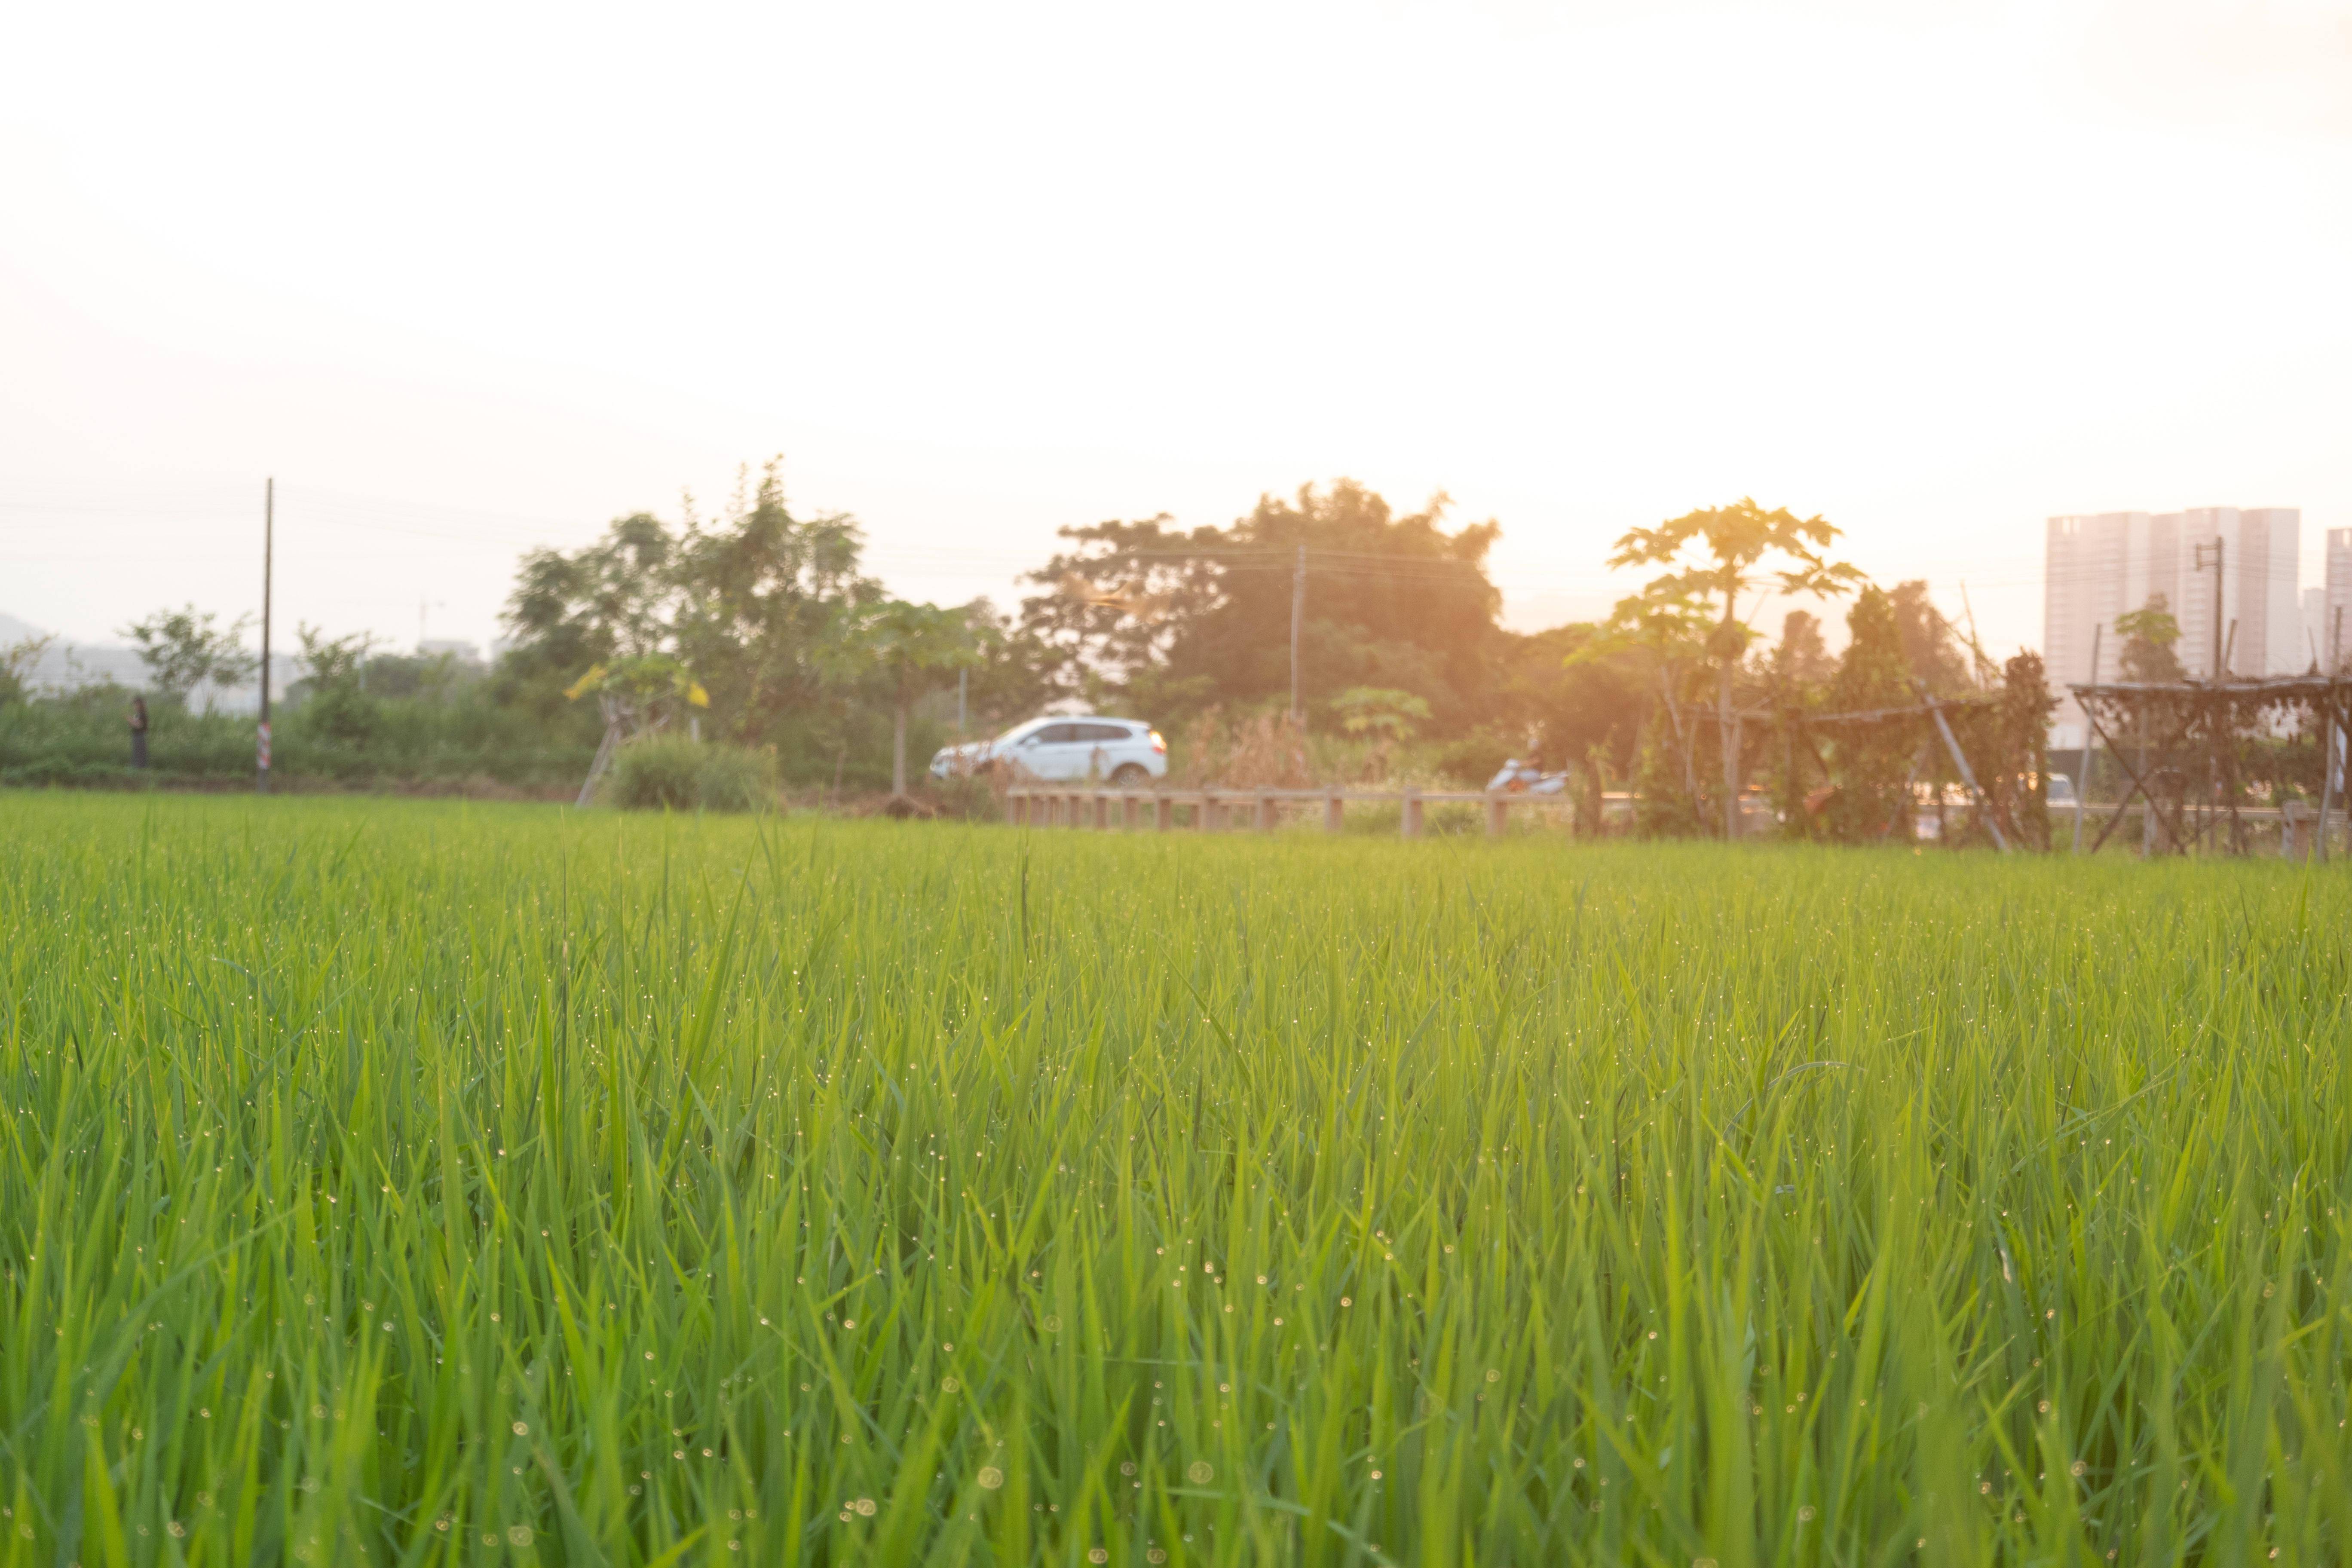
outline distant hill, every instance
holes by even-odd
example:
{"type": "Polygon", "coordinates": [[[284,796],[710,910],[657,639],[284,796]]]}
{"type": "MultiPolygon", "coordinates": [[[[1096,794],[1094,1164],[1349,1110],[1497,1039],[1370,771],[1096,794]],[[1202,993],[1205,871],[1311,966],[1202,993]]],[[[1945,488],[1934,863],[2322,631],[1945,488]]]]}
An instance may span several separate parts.
{"type": "Polygon", "coordinates": [[[42,629],[5,612],[0,612],[0,645],[13,644],[27,638],[42,635],[42,629]]]}

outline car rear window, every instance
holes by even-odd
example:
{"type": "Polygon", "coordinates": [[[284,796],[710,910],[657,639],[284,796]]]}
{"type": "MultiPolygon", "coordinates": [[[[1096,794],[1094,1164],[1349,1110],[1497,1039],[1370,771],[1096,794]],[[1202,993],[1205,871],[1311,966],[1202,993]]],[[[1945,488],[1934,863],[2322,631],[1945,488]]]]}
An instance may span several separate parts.
{"type": "Polygon", "coordinates": [[[1047,744],[1067,743],[1081,739],[1078,732],[1084,726],[1067,723],[1059,723],[1046,726],[1036,733],[1035,740],[1037,743],[1047,744]]]}
{"type": "Polygon", "coordinates": [[[1081,723],[1072,727],[1076,731],[1076,739],[1082,742],[1123,741],[1130,738],[1130,733],[1125,726],[1102,723],[1081,723]]]}

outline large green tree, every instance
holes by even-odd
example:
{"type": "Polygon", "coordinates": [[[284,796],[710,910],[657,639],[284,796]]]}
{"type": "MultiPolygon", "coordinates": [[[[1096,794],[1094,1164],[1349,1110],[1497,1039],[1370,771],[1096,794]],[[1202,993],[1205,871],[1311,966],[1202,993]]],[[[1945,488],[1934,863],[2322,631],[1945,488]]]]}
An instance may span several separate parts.
{"type": "Polygon", "coordinates": [[[1764,675],[1792,693],[1827,680],[1835,672],[1836,659],[1828,652],[1820,616],[1802,609],[1792,609],[1784,616],[1781,636],[1764,662],[1764,675]]]}
{"type": "Polygon", "coordinates": [[[824,672],[817,651],[838,635],[845,620],[856,621],[884,602],[882,586],[859,570],[864,534],[853,518],[837,512],[797,517],[787,507],[777,463],[771,460],[755,484],[740,489],[724,519],[706,526],[689,516],[679,541],[673,574],[679,592],[677,639],[679,656],[703,677],[725,731],[746,743],[768,738],[780,717],[815,702],[824,672]]]}
{"type": "Polygon", "coordinates": [[[1341,692],[1366,688],[1410,692],[1431,708],[1430,734],[1459,734],[1489,714],[1507,640],[1496,623],[1501,601],[1484,563],[1500,528],[1493,521],[1448,531],[1444,496],[1404,515],[1364,486],[1344,479],[1324,488],[1306,485],[1291,500],[1265,495],[1251,513],[1225,528],[1177,529],[1166,516],[1063,530],[1070,547],[1030,576],[1045,591],[1024,601],[1022,627],[1052,652],[1063,689],[1105,705],[1117,700],[1167,724],[1208,708],[1285,704],[1291,686],[1293,606],[1303,559],[1304,596],[1297,651],[1302,704],[1312,722],[1328,723],[1341,692]]]}
{"type": "Polygon", "coordinates": [[[907,742],[909,716],[916,702],[955,671],[982,665],[987,627],[964,610],[893,600],[871,607],[846,628],[848,634],[833,648],[832,660],[856,676],[869,672],[892,710],[892,796],[895,804],[907,795],[907,742]]]}
{"type": "Polygon", "coordinates": [[[2165,683],[2184,680],[2186,672],[2176,649],[2181,635],[2177,618],[2170,613],[2166,596],[2160,593],[2152,595],[2140,609],[2117,616],[2115,629],[2125,639],[2120,659],[2123,680],[2132,683],[2165,683]]]}
{"type": "Polygon", "coordinates": [[[226,626],[218,626],[216,616],[190,605],[179,610],[161,610],[121,629],[131,639],[155,689],[167,700],[183,704],[197,687],[208,682],[217,689],[229,689],[253,678],[258,668],[257,657],[244,650],[242,637],[253,617],[243,615],[226,626]]]}
{"type": "Polygon", "coordinates": [[[1652,677],[1642,651],[1612,641],[1606,628],[1591,623],[1573,623],[1511,638],[1502,666],[1500,722],[1526,739],[1527,750],[1548,766],[1624,767],[1634,755],[1637,731],[1647,707],[1652,677]]]}
{"type": "MultiPolygon", "coordinates": [[[[1908,783],[1919,751],[1917,721],[1906,717],[1839,726],[1831,742],[1831,768],[1836,790],[1828,805],[1828,828],[1833,837],[1849,843],[1873,842],[1909,817],[1908,783]]],[[[1862,590],[1848,616],[1849,640],[1831,685],[1827,706],[1834,712],[1852,713],[1908,708],[1917,701],[1898,620],[1888,595],[1872,585],[1862,590]]]]}
{"type": "Polygon", "coordinates": [[[1954,626],[1935,605],[1927,580],[1907,580],[1895,584],[1886,594],[1911,673],[1937,696],[1954,696],[1977,690],[1980,685],[1976,668],[1954,626]]]}
{"type": "Polygon", "coordinates": [[[364,689],[364,672],[374,637],[364,631],[330,637],[323,629],[298,621],[297,635],[304,676],[287,694],[302,731],[345,745],[363,745],[375,737],[379,723],[379,705],[364,689]]]}
{"type": "Polygon", "coordinates": [[[823,650],[885,597],[879,584],[860,572],[861,531],[846,515],[794,516],[786,504],[777,463],[770,462],[754,482],[748,478],[722,517],[705,522],[689,510],[678,526],[643,512],[616,520],[598,542],[575,552],[536,550],[524,558],[505,616],[516,642],[503,672],[544,707],[558,705],[562,690],[593,665],[620,658],[668,655],[693,670],[708,689],[713,722],[723,736],[749,744],[772,739],[781,718],[820,707],[829,668],[823,650]]]}
{"type": "Polygon", "coordinates": [[[1723,832],[1727,837],[1737,836],[1742,777],[1741,715],[1736,704],[1736,685],[1753,630],[1740,614],[1741,597],[1767,585],[1784,595],[1835,595],[1864,579],[1857,567],[1831,561],[1822,553],[1841,531],[1818,516],[1801,519],[1784,508],[1767,511],[1748,497],[1730,505],[1695,510],[1652,528],[1632,529],[1618,541],[1611,567],[1661,566],[1674,568],[1648,584],[1635,600],[1642,606],[1707,609],[1712,623],[1706,651],[1717,670],[1717,736],[1722,771],[1723,832]]]}
{"type": "Polygon", "coordinates": [[[983,596],[962,605],[961,613],[974,631],[979,653],[973,662],[958,669],[959,689],[967,710],[964,740],[990,734],[1039,713],[1059,694],[1055,679],[1055,655],[1034,632],[1022,626],[983,596]]]}

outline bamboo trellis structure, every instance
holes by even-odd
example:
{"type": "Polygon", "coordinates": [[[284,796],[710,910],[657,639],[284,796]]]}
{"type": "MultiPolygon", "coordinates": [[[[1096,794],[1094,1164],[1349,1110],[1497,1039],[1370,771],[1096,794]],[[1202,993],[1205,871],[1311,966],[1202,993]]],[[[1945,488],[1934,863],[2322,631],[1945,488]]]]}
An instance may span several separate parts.
{"type": "Polygon", "coordinates": [[[2129,786],[2112,808],[2090,849],[2096,854],[2138,799],[2164,842],[2150,847],[2186,852],[2211,837],[2226,837],[2223,846],[2229,853],[2246,853],[2238,742],[2264,713],[2294,709],[2316,721],[2323,751],[2323,791],[2317,823],[2318,853],[2325,856],[2326,821],[2337,782],[2336,738],[2352,730],[2352,677],[2313,672],[2299,676],[2156,682],[2117,682],[2070,685],[2094,735],[2126,775],[2129,786]],[[2201,763],[2203,778],[2191,781],[2188,772],[2201,763]],[[2189,788],[2201,784],[2200,797],[2192,804],[2189,788]]]}

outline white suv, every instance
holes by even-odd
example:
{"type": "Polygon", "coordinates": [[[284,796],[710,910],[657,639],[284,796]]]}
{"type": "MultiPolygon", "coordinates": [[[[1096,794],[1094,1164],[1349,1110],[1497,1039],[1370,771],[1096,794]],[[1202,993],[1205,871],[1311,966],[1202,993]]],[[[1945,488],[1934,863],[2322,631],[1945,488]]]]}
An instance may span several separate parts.
{"type": "Polygon", "coordinates": [[[992,740],[942,748],[930,762],[929,773],[940,779],[1002,767],[1022,777],[1050,782],[1102,780],[1121,787],[1139,787],[1167,773],[1166,742],[1150,725],[1137,720],[1082,716],[1038,718],[1016,726],[992,740]]]}

